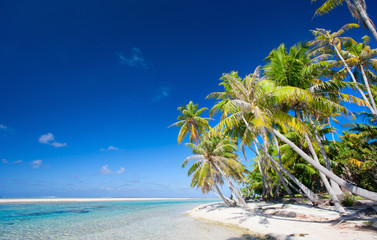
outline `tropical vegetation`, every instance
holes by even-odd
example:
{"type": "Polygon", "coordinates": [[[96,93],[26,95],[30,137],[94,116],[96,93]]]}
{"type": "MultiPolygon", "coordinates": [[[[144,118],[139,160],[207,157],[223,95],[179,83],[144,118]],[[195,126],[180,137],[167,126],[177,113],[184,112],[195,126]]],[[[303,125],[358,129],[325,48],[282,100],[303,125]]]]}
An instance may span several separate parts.
{"type": "MultiPolygon", "coordinates": [[[[360,43],[348,36],[343,36],[347,31],[359,27],[359,24],[347,24],[335,32],[319,28],[312,30],[313,39],[305,43],[298,43],[288,48],[283,44],[272,50],[265,59],[265,65],[258,67],[250,74],[242,78],[235,70],[220,77],[221,91],[210,93],[207,98],[214,99],[215,103],[209,111],[210,117],[219,116],[217,124],[211,127],[208,121],[214,119],[201,116],[208,108],[198,109],[198,105],[191,102],[178,108],[182,113],[174,125],[179,127],[178,144],[189,134],[189,142],[185,144],[194,154],[185,159],[181,166],[185,167],[190,163],[188,174],[191,178],[191,186],[201,189],[203,193],[213,192],[221,198],[227,206],[239,206],[247,208],[246,199],[254,197],[268,199],[281,197],[287,194],[291,197],[300,194],[308,199],[313,205],[319,205],[326,201],[322,198],[327,193],[338,212],[344,212],[343,204],[354,194],[377,202],[377,124],[376,89],[377,50],[370,47],[370,39],[366,35],[360,43]],[[342,125],[345,131],[340,132],[332,126],[347,118],[353,121],[342,125]],[[228,199],[221,191],[224,184],[228,185],[232,196],[228,199]],[[363,109],[356,112],[349,109],[363,109]]],[[[365,0],[345,0],[352,14],[367,26],[371,20],[364,18],[366,7],[365,0]]],[[[315,13],[320,15],[328,12],[343,2],[328,0],[315,13]]]]}

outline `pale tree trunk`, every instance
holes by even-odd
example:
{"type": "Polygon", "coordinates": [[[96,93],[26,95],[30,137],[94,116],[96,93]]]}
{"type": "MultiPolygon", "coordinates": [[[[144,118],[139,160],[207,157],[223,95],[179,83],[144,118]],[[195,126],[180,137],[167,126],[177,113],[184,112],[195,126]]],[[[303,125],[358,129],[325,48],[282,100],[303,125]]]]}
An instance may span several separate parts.
{"type": "MultiPolygon", "coordinates": [[[[247,186],[246,182],[244,178],[242,178],[242,181],[245,186],[247,190],[247,198],[250,198],[251,197],[251,193],[248,187],[247,186]]],[[[246,164],[248,164],[247,156],[246,153],[245,147],[246,146],[242,145],[242,151],[246,164]]]]}
{"type": "MultiPolygon", "coordinates": [[[[339,213],[344,213],[345,211],[334,192],[327,178],[323,173],[319,172],[320,174],[321,179],[324,184],[326,189],[335,205],[336,209],[339,213]]],[[[315,161],[319,164],[321,164],[320,163],[314,149],[310,140],[308,136],[309,135],[305,133],[304,135],[309,147],[311,153],[315,161]]]]}
{"type": "MultiPolygon", "coordinates": [[[[256,142],[263,151],[263,157],[267,158],[268,151],[266,151],[265,142],[266,142],[264,138],[263,142],[263,146],[260,145],[259,141],[256,140],[256,142]]],[[[273,171],[278,172],[278,168],[277,170],[276,167],[274,165],[270,164],[270,166],[275,170],[273,171]]],[[[268,196],[269,199],[270,195],[270,193],[268,196]]]]}
{"type": "MultiPolygon", "coordinates": [[[[283,178],[281,171],[279,170],[278,169],[279,173],[278,171],[279,177],[279,183],[282,182],[284,186],[285,189],[290,197],[294,196],[293,195],[292,191],[290,189],[284,180],[284,176],[283,178]]],[[[278,140],[275,135],[273,135],[274,137],[275,143],[277,150],[279,162],[280,165],[282,165],[281,155],[280,153],[280,149],[279,145],[278,140]]],[[[277,190],[280,190],[280,183],[279,185],[277,190]]]]}
{"type": "Polygon", "coordinates": [[[359,68],[362,74],[365,85],[369,96],[370,102],[371,102],[372,106],[375,110],[377,113],[377,108],[375,103],[374,98],[371,92],[369,82],[365,73],[363,65],[361,65],[360,68],[359,68]]]}
{"type": "MultiPolygon", "coordinates": [[[[267,133],[265,129],[266,128],[262,128],[262,132],[263,146],[263,152],[266,157],[267,157],[268,153],[268,146],[267,133]]],[[[271,165],[275,172],[278,174],[279,178],[279,182],[281,182],[283,177],[281,172],[278,168],[277,170],[276,166],[273,164],[271,165]]],[[[290,196],[292,195],[292,193],[288,187],[283,180],[284,186],[284,187],[285,187],[290,196]]],[[[279,162],[281,166],[280,150],[278,150],[279,152],[279,162]]],[[[260,143],[256,140],[256,141],[258,144],[260,143]]]]}
{"type": "Polygon", "coordinates": [[[356,6],[357,10],[359,13],[365,25],[372,34],[376,41],[377,41],[377,32],[371,21],[366,12],[364,8],[363,8],[358,0],[356,0],[354,4],[356,6]]]}
{"type": "Polygon", "coordinates": [[[264,169],[261,163],[262,157],[259,154],[259,151],[256,143],[255,145],[257,156],[258,154],[260,157],[261,158],[257,160],[258,165],[258,169],[259,169],[262,181],[262,195],[263,199],[265,195],[266,194],[268,185],[266,184],[268,184],[264,173],[264,169]]]}
{"type": "MultiPolygon", "coordinates": [[[[297,188],[292,184],[284,177],[283,178],[283,179],[293,190],[302,195],[305,196],[305,195],[302,191],[302,190],[297,188]]],[[[293,196],[294,198],[294,195],[293,196]]]]}
{"type": "Polygon", "coordinates": [[[342,179],[315,161],[299,148],[292,142],[278,131],[274,129],[270,130],[280,139],[287,144],[297,153],[305,160],[308,162],[320,172],[324,173],[326,176],[333,180],[337,183],[342,187],[343,187],[354,194],[365,198],[373,201],[377,202],[377,193],[358,187],[342,179]]]}
{"type": "MultiPolygon", "coordinates": [[[[305,194],[307,197],[315,206],[319,204],[321,202],[320,201],[319,197],[308,188],[299,180],[287,170],[279,163],[277,163],[275,159],[267,153],[267,157],[269,158],[272,163],[270,164],[272,168],[273,164],[274,165],[279,168],[279,170],[285,173],[301,190],[302,191],[298,191],[300,190],[296,189],[297,192],[302,192],[304,196],[305,194]]],[[[292,186],[283,176],[283,180],[284,180],[294,188],[293,184],[292,186]]],[[[260,152],[256,152],[257,155],[260,156],[259,153],[260,152]]],[[[260,143],[258,142],[257,142],[258,144],[260,143]]]]}
{"type": "Polygon", "coordinates": [[[235,201],[232,200],[225,197],[221,192],[216,183],[214,184],[215,190],[216,193],[217,191],[217,194],[224,202],[228,207],[232,207],[236,206],[236,205],[235,201]]]}
{"type": "Polygon", "coordinates": [[[299,180],[276,161],[273,157],[268,154],[267,155],[272,163],[273,164],[275,165],[292,180],[302,191],[308,198],[315,206],[319,204],[320,202],[320,201],[319,197],[308,188],[299,180]]]}
{"type": "MultiPolygon", "coordinates": [[[[340,203],[329,182],[327,178],[323,173],[319,172],[320,176],[321,179],[324,184],[326,189],[335,205],[336,209],[339,213],[344,213],[345,211],[341,204],[340,203]]],[[[307,143],[310,151],[315,161],[320,164],[318,157],[316,153],[309,137],[307,133],[304,133],[304,136],[307,143]]],[[[297,109],[296,112],[296,116],[302,123],[303,121],[303,119],[301,114],[297,109]]],[[[316,131],[316,129],[313,121],[313,131],[316,131]]],[[[325,154],[324,150],[323,153],[325,154]]],[[[310,116],[307,117],[310,118],[310,116]]]]}
{"type": "MultiPolygon", "coordinates": [[[[354,75],[348,65],[345,61],[343,57],[341,55],[339,51],[335,45],[332,45],[336,52],[339,58],[340,58],[347,70],[350,75],[351,78],[354,83],[358,83],[354,75]]],[[[369,108],[372,113],[372,114],[377,115],[377,111],[372,107],[369,101],[363,91],[357,86],[356,87],[361,95],[362,95],[363,100],[367,103],[367,107],[369,108]]]]}
{"type": "Polygon", "coordinates": [[[238,191],[237,190],[232,183],[228,178],[224,171],[219,167],[218,167],[216,163],[213,163],[213,165],[215,168],[222,176],[226,181],[230,189],[236,196],[235,200],[239,203],[241,207],[245,208],[249,208],[240,192],[238,191]]]}
{"type": "MultiPolygon", "coordinates": [[[[335,137],[333,132],[331,132],[332,138],[333,143],[335,148],[338,150],[337,146],[336,145],[335,137]]],[[[327,121],[328,119],[328,123],[330,127],[331,128],[332,128],[330,118],[329,116],[328,118],[327,121]]]]}
{"type": "MultiPolygon", "coordinates": [[[[327,155],[323,146],[322,141],[317,130],[314,122],[309,113],[308,115],[308,119],[313,129],[314,135],[318,144],[319,148],[327,169],[332,172],[331,166],[327,155]]],[[[331,181],[330,179],[332,188],[339,201],[343,201],[345,195],[341,190],[338,184],[332,180],[331,181]]]]}

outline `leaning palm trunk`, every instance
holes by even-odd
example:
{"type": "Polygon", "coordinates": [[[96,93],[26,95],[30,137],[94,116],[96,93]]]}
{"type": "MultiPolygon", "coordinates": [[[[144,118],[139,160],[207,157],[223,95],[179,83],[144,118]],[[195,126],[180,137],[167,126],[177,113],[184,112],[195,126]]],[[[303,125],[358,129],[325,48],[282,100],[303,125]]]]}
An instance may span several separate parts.
{"type": "Polygon", "coordinates": [[[320,172],[324,173],[326,176],[333,180],[337,183],[342,187],[343,187],[354,194],[365,198],[373,201],[377,202],[377,193],[369,191],[365,189],[356,186],[342,179],[315,161],[309,156],[299,148],[291,141],[283,135],[278,131],[272,128],[271,132],[277,136],[280,139],[287,144],[297,153],[305,160],[308,162],[320,172]]]}
{"type": "MultiPolygon", "coordinates": [[[[261,160],[263,158],[261,158],[257,160],[258,168],[261,176],[262,182],[262,197],[264,197],[266,193],[268,185],[266,179],[266,177],[264,173],[264,169],[262,165],[261,160]]],[[[260,157],[259,152],[259,151],[257,146],[255,143],[256,152],[260,157]]]]}
{"type": "MultiPolygon", "coordinates": [[[[263,148],[263,152],[266,157],[268,154],[268,145],[267,147],[268,142],[267,137],[267,132],[264,127],[263,129],[262,127],[263,148]]],[[[271,165],[275,172],[278,174],[279,178],[279,183],[281,183],[283,177],[281,172],[278,168],[277,170],[276,166],[273,164],[271,165]]],[[[283,182],[285,188],[291,197],[292,193],[288,187],[285,183],[284,181],[283,182]]],[[[281,162],[280,153],[279,155],[279,162],[281,166],[281,162]]],[[[258,140],[256,138],[256,142],[259,144],[258,140]]],[[[279,187],[280,189],[280,186],[279,187]]]]}
{"type": "MultiPolygon", "coordinates": [[[[314,205],[318,205],[320,200],[319,199],[317,195],[315,194],[309,189],[300,181],[295,177],[288,171],[283,167],[281,163],[277,163],[275,159],[266,151],[264,153],[266,157],[268,157],[272,163],[270,165],[277,173],[278,171],[279,170],[275,168],[278,167],[280,171],[284,172],[304,193],[314,205]]],[[[285,180],[283,176],[281,176],[283,181],[285,180]]],[[[260,143],[258,142],[257,142],[258,144],[260,143]]]]}
{"type": "Polygon", "coordinates": [[[375,103],[374,98],[371,92],[369,82],[365,73],[363,65],[360,65],[360,68],[359,68],[362,74],[365,85],[369,96],[370,102],[371,102],[372,106],[376,111],[377,113],[377,108],[375,103]]]}
{"type": "Polygon", "coordinates": [[[308,198],[315,206],[319,204],[320,202],[320,201],[319,197],[308,188],[299,180],[275,160],[272,156],[267,153],[268,158],[269,158],[272,163],[273,166],[273,164],[276,166],[292,180],[302,191],[308,198]]]}
{"type": "MultiPolygon", "coordinates": [[[[294,196],[292,192],[284,180],[282,174],[280,170],[278,170],[279,180],[279,182],[277,190],[277,192],[280,188],[281,183],[283,183],[285,189],[290,197],[294,196]]],[[[275,143],[277,150],[279,162],[280,165],[282,165],[281,155],[280,153],[280,149],[279,145],[278,140],[275,135],[273,135],[274,137],[275,143]]]]}
{"type": "Polygon", "coordinates": [[[355,1],[355,6],[363,22],[368,29],[372,34],[376,41],[377,41],[377,32],[375,28],[367,14],[365,10],[361,5],[359,1],[355,1]]]}
{"type": "MultiPolygon", "coordinates": [[[[315,138],[317,142],[320,149],[321,154],[325,163],[326,168],[330,171],[332,172],[331,166],[327,155],[323,146],[322,141],[317,130],[314,122],[309,113],[308,118],[309,122],[311,125],[313,129],[315,138]]],[[[330,179],[332,188],[338,200],[343,201],[345,195],[341,190],[338,184],[332,180],[331,181],[330,179]]]]}
{"type": "Polygon", "coordinates": [[[228,177],[222,169],[217,166],[217,164],[213,163],[214,168],[218,171],[227,182],[228,185],[230,189],[236,196],[236,198],[235,198],[239,205],[244,208],[249,208],[241,194],[232,183],[228,178],[228,177]]]}
{"type": "MultiPolygon", "coordinates": [[[[334,192],[326,176],[321,172],[319,172],[320,174],[321,179],[324,184],[326,189],[335,205],[337,211],[341,213],[344,213],[345,211],[334,192]]],[[[310,140],[308,136],[309,135],[305,133],[304,135],[309,147],[311,153],[315,161],[319,164],[321,164],[320,163],[310,140]]]]}
{"type": "MultiPolygon", "coordinates": [[[[351,78],[354,83],[357,83],[357,81],[354,75],[348,65],[345,61],[343,57],[341,55],[339,51],[335,45],[332,45],[336,52],[339,58],[340,58],[346,69],[350,75],[351,78]]],[[[377,115],[377,109],[373,108],[370,103],[368,99],[362,90],[356,85],[356,87],[361,95],[363,99],[367,104],[367,106],[370,110],[373,113],[371,114],[377,115]]]]}
{"type": "Polygon", "coordinates": [[[235,201],[232,200],[225,197],[221,192],[216,183],[214,185],[215,191],[217,194],[224,202],[228,207],[234,207],[236,205],[235,201]]]}

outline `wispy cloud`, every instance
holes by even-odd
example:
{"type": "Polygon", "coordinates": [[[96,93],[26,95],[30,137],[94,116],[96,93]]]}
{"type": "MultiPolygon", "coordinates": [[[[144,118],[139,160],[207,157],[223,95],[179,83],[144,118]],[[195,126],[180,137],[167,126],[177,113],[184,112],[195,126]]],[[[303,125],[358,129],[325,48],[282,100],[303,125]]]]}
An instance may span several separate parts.
{"type": "Polygon", "coordinates": [[[17,160],[12,163],[14,164],[18,164],[23,163],[23,160],[17,160]]]}
{"type": "Polygon", "coordinates": [[[1,161],[2,163],[7,164],[8,162],[9,161],[4,158],[2,158],[1,161]]]}
{"type": "Polygon", "coordinates": [[[31,162],[32,168],[37,169],[38,167],[39,169],[42,164],[42,160],[35,160],[31,162]]]}
{"type": "Polygon", "coordinates": [[[99,172],[102,175],[106,175],[117,174],[119,175],[124,173],[125,169],[126,168],[121,167],[118,171],[114,172],[108,168],[108,165],[103,165],[105,166],[102,166],[99,172]]]}
{"type": "Polygon", "coordinates": [[[106,148],[100,148],[100,151],[116,151],[121,150],[117,147],[113,146],[109,146],[106,148]]]}
{"type": "Polygon", "coordinates": [[[156,89],[155,88],[152,100],[153,102],[160,101],[164,99],[169,97],[171,93],[172,89],[169,87],[160,87],[156,89]]]}
{"type": "Polygon", "coordinates": [[[123,168],[121,168],[115,173],[118,174],[123,174],[125,170],[125,168],[121,167],[123,168]]]}
{"type": "Polygon", "coordinates": [[[108,165],[104,165],[104,167],[103,165],[99,172],[100,174],[105,175],[112,174],[113,173],[108,167],[108,165]]]}
{"type": "Polygon", "coordinates": [[[145,62],[145,60],[142,53],[140,49],[136,48],[132,48],[131,51],[131,55],[127,56],[124,55],[124,53],[118,53],[119,58],[121,63],[128,66],[132,67],[147,68],[147,66],[145,62]]]}
{"type": "Polygon", "coordinates": [[[38,140],[40,143],[50,145],[56,147],[54,148],[58,148],[63,147],[68,145],[65,143],[60,143],[55,141],[55,138],[53,134],[52,133],[48,133],[40,136],[38,140]]]}
{"type": "Polygon", "coordinates": [[[15,133],[15,129],[12,128],[0,123],[0,135],[3,136],[7,136],[9,134],[13,134],[15,133]]]}

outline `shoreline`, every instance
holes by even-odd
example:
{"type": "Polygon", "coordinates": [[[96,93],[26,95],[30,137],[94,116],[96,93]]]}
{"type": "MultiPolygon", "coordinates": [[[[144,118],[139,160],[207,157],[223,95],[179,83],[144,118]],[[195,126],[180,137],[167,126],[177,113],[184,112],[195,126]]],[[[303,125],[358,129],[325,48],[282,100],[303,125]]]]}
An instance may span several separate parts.
{"type": "MultiPolygon", "coordinates": [[[[257,202],[247,202],[252,210],[248,211],[238,207],[231,208],[227,207],[221,202],[205,204],[198,206],[186,213],[195,219],[218,223],[227,227],[234,226],[245,230],[258,237],[263,236],[275,239],[282,240],[290,239],[291,240],[316,240],[320,239],[343,240],[377,240],[377,220],[374,216],[373,220],[369,218],[354,220],[344,220],[333,208],[315,208],[306,204],[275,203],[257,202]]],[[[358,211],[353,209],[347,209],[347,214],[352,214],[358,211]]],[[[377,211],[377,206],[372,207],[377,211]]]]}
{"type": "Polygon", "coordinates": [[[210,200],[213,198],[0,198],[0,204],[17,203],[44,203],[65,202],[98,202],[105,201],[103,202],[118,201],[159,201],[168,200],[172,201],[183,200],[210,200]]]}

